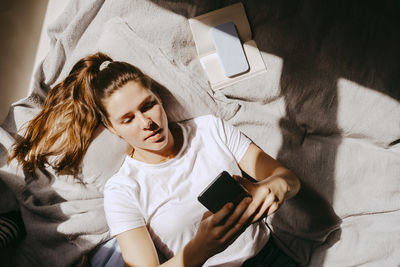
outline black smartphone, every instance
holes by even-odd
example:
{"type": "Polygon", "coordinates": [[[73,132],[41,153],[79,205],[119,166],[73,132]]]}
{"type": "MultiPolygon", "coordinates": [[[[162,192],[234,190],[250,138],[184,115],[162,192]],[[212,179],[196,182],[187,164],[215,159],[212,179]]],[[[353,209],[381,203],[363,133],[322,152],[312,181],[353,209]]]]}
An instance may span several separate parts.
{"type": "Polygon", "coordinates": [[[200,193],[198,197],[198,201],[204,205],[207,209],[214,213],[221,209],[223,206],[229,202],[232,202],[235,206],[239,204],[242,199],[248,196],[251,196],[248,191],[227,172],[223,171],[200,193]]]}

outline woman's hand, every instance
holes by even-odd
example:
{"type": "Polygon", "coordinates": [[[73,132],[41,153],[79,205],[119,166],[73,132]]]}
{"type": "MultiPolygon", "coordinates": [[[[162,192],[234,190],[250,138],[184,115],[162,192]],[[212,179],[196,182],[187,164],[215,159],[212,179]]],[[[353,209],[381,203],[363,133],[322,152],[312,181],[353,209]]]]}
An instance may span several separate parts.
{"type": "Polygon", "coordinates": [[[286,196],[289,191],[289,186],[286,179],[282,177],[277,175],[271,176],[261,181],[254,183],[243,177],[234,175],[233,177],[249,191],[253,198],[252,202],[249,206],[246,212],[250,214],[254,214],[252,222],[255,222],[259,220],[276,212],[284,200],[286,196]]]}
{"type": "MultiPolygon", "coordinates": [[[[185,266],[200,267],[212,256],[224,250],[237,239],[242,232],[251,224],[252,218],[251,214],[246,212],[252,200],[250,197],[245,197],[235,208],[231,202],[227,204],[213,215],[210,211],[204,213],[196,234],[191,241],[186,244],[183,250],[167,261],[162,264],[162,266],[182,267],[185,266]]],[[[125,264],[128,266],[159,266],[157,253],[149,233],[146,227],[142,226],[122,233],[116,236],[121,249],[125,264]]]]}
{"type": "Polygon", "coordinates": [[[210,257],[224,250],[237,239],[237,238],[250,224],[252,220],[252,214],[245,211],[253,200],[249,197],[245,197],[235,208],[231,202],[226,205],[214,214],[208,211],[204,213],[197,232],[194,238],[189,242],[185,248],[185,254],[190,255],[195,255],[199,258],[199,262],[193,265],[201,265],[210,257]]]}

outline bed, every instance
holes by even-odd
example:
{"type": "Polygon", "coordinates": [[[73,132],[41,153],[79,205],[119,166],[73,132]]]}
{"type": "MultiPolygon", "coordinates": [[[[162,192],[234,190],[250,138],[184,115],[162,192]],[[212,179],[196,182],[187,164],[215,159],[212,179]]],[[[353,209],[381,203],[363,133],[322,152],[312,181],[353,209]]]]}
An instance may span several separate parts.
{"type": "Polygon", "coordinates": [[[189,18],[236,3],[236,1],[133,1],[71,0],[59,18],[47,28],[51,46],[45,58],[35,70],[32,86],[27,97],[13,104],[7,117],[0,127],[0,183],[2,204],[20,211],[27,233],[8,257],[13,256],[15,266],[68,266],[81,264],[84,256],[109,237],[102,205],[102,192],[105,182],[121,165],[127,145],[101,127],[85,156],[82,171],[84,184],[75,182],[70,175],[57,176],[50,168],[47,175],[39,172],[39,179],[26,184],[22,172],[14,163],[6,164],[8,149],[14,140],[14,134],[39,111],[44,99],[50,88],[63,79],[77,60],[86,55],[99,51],[107,53],[115,60],[124,60],[136,65],[168,89],[162,95],[170,120],[178,121],[212,113],[237,126],[259,146],[298,175],[302,183],[302,189],[296,197],[284,203],[278,212],[267,220],[276,243],[302,266],[400,266],[400,48],[400,6],[398,1],[243,1],[254,39],[259,49],[267,70],[263,75],[244,80],[217,91],[212,90],[200,64],[188,22],[189,18]]]}

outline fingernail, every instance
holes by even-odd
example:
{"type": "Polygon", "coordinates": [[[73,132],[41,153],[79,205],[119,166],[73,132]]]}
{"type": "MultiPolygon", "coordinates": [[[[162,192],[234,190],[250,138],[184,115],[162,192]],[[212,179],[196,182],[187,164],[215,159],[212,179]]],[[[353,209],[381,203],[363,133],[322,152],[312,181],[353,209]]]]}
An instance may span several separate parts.
{"type": "Polygon", "coordinates": [[[252,199],[253,198],[247,197],[246,202],[247,204],[251,203],[252,199]]]}
{"type": "Polygon", "coordinates": [[[233,207],[233,203],[229,203],[227,204],[229,209],[232,209],[233,207]]]}

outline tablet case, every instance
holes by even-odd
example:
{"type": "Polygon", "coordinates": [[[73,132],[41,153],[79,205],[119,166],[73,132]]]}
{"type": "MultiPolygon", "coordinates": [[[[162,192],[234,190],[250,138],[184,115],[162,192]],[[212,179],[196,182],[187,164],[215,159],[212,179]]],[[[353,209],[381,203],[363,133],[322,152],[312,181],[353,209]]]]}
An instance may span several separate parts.
{"type": "Polygon", "coordinates": [[[260,53],[254,40],[252,40],[251,30],[248,22],[244,8],[242,3],[239,3],[198,16],[189,19],[189,23],[200,62],[207,75],[210,85],[213,90],[218,90],[233,84],[241,80],[250,78],[262,74],[266,72],[266,68],[260,53]],[[235,25],[246,57],[249,65],[249,71],[231,78],[226,76],[224,72],[218,56],[210,32],[211,28],[227,22],[231,22],[235,25]]]}
{"type": "Polygon", "coordinates": [[[199,194],[198,199],[200,203],[201,203],[212,212],[214,213],[220,210],[226,203],[232,202],[235,206],[239,204],[242,199],[250,195],[231,175],[225,171],[223,171],[199,194]]]}

